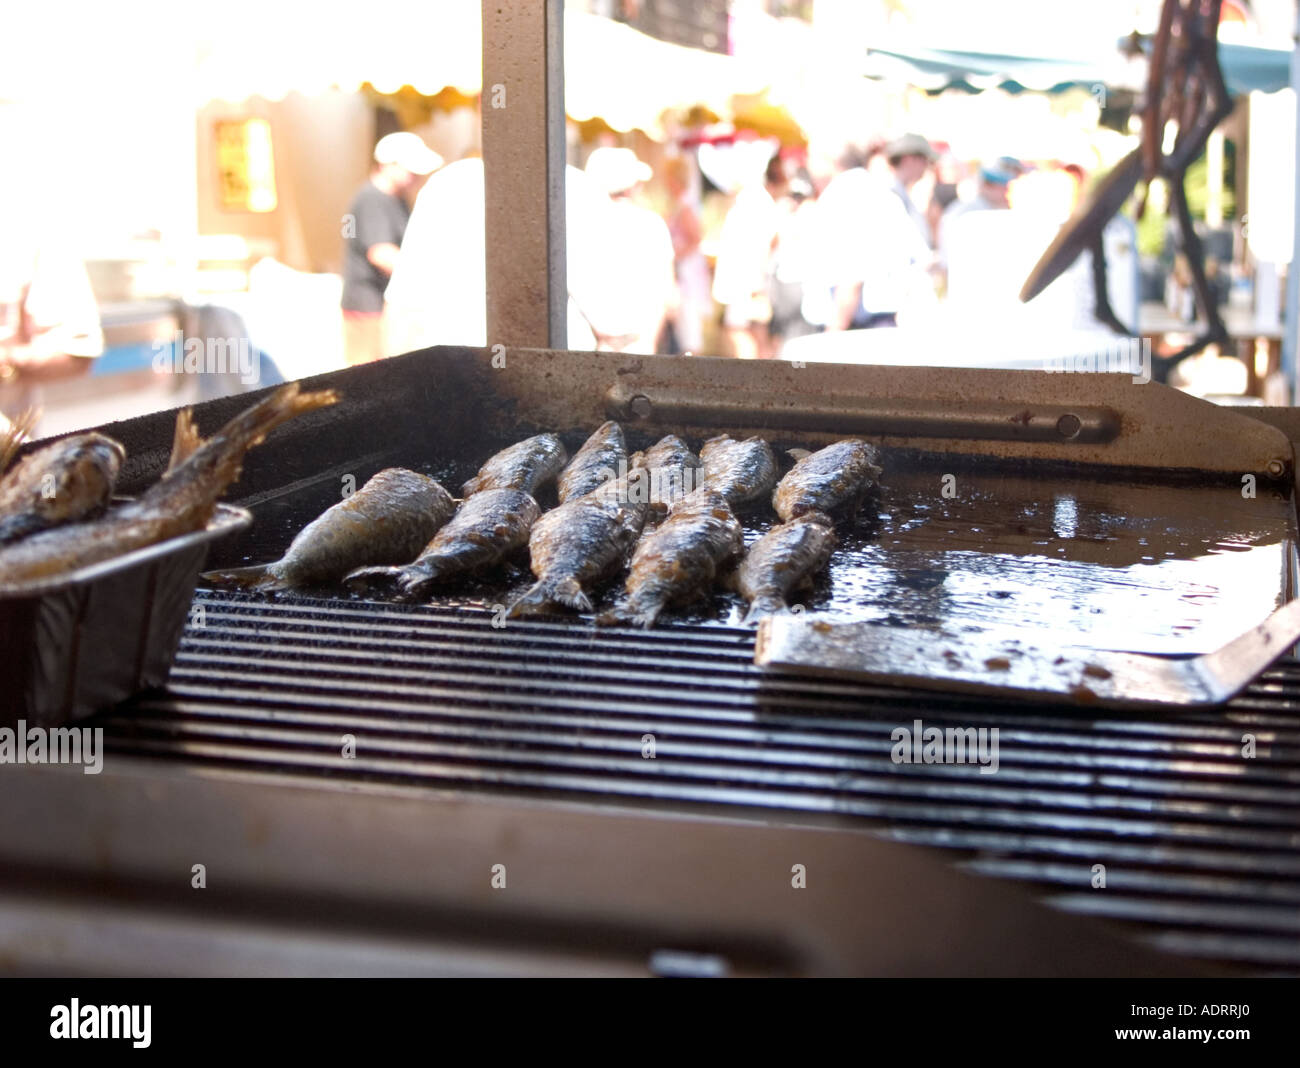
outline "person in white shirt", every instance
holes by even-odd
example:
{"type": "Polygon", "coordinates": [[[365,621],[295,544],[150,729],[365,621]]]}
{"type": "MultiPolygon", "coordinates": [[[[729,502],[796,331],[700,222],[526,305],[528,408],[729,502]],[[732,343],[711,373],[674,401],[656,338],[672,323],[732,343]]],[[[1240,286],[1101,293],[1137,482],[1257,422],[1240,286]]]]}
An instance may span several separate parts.
{"type": "Polygon", "coordinates": [[[900,311],[934,301],[934,289],[928,273],[933,260],[928,223],[911,198],[911,191],[929,171],[934,153],[925,139],[911,133],[890,143],[881,150],[890,166],[883,176],[872,172],[869,163],[842,171],[827,186],[815,205],[816,276],[805,285],[804,316],[831,331],[896,325],[900,311]]]}
{"type": "Polygon", "coordinates": [[[1023,172],[1023,166],[1010,156],[982,164],[979,171],[979,185],[975,196],[967,200],[956,200],[945,210],[939,224],[937,248],[940,262],[946,267],[948,255],[948,245],[952,224],[965,215],[972,212],[1010,209],[1008,190],[1011,182],[1023,172]]]}
{"type": "MultiPolygon", "coordinates": [[[[436,172],[419,193],[401,247],[401,254],[385,292],[389,353],[396,354],[442,344],[481,347],[488,344],[486,319],[484,170],[481,158],[466,158],[436,172]]],[[[609,264],[620,252],[606,232],[609,199],[591,184],[582,171],[566,167],[566,248],[568,301],[568,348],[591,351],[599,344],[580,308],[598,305],[609,284],[609,264]]]]}
{"type": "Polygon", "coordinates": [[[723,324],[734,355],[746,359],[771,357],[769,326],[772,314],[769,289],[773,252],[782,218],[776,198],[784,194],[786,179],[780,157],[773,156],[755,180],[749,180],[741,188],[725,219],[719,241],[713,288],[714,299],[724,306],[723,324]]]}
{"type": "Polygon", "coordinates": [[[836,291],[836,317],[829,329],[867,328],[897,325],[898,314],[913,298],[933,293],[927,272],[933,259],[930,228],[924,213],[914,202],[911,191],[927,175],[937,155],[925,137],[909,132],[889,143],[884,151],[892,176],[882,196],[877,187],[865,196],[862,244],[856,270],[843,278],[836,291]]]}
{"type": "Polygon", "coordinates": [[[658,214],[635,201],[637,189],[653,175],[651,169],[628,148],[599,147],[590,154],[584,172],[589,185],[608,196],[608,205],[589,222],[600,230],[608,252],[600,270],[587,274],[580,292],[570,290],[595,337],[598,350],[653,355],[662,329],[676,298],[673,243],[667,224],[658,214]]]}

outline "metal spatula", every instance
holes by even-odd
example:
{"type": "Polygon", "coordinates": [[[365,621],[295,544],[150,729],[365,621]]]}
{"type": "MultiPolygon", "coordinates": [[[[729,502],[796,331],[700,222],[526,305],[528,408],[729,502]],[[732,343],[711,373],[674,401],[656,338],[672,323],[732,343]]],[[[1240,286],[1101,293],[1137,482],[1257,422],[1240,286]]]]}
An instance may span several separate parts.
{"type": "Polygon", "coordinates": [[[755,662],[762,666],[927,688],[1070,702],[1084,706],[1217,705],[1233,697],[1300,638],[1300,600],[1292,601],[1272,614],[1268,619],[1213,653],[1178,658],[1071,647],[1034,648],[1019,639],[946,636],[934,631],[866,623],[840,623],[805,615],[781,615],[765,618],[759,628],[755,662]]]}

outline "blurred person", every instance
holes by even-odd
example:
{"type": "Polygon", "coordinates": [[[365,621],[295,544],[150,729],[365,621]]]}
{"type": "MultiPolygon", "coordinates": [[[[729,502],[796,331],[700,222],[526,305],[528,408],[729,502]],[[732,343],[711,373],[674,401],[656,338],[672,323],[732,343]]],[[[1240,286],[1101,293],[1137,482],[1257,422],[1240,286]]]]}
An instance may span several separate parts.
{"type": "Polygon", "coordinates": [[[845,284],[856,286],[856,281],[850,281],[861,243],[867,239],[863,222],[871,195],[873,176],[867,171],[868,153],[880,159],[881,142],[864,150],[853,144],[845,145],[835,157],[834,172],[816,190],[807,240],[811,246],[810,260],[802,288],[803,292],[801,315],[809,323],[823,329],[833,329],[839,315],[835,296],[838,286],[845,284]]]}
{"type": "Polygon", "coordinates": [[[679,349],[687,353],[699,353],[703,344],[703,326],[713,307],[711,292],[712,279],[708,262],[701,249],[702,223],[692,194],[688,161],[683,157],[673,157],[666,162],[664,176],[672,204],[667,222],[673,245],[678,295],[676,322],[676,333],[679,349]]]}
{"type": "Polygon", "coordinates": [[[907,133],[886,145],[885,153],[892,177],[889,188],[900,200],[909,218],[927,243],[931,243],[932,237],[924,212],[918,207],[913,198],[913,191],[927,176],[937,158],[937,153],[926,138],[914,133],[907,133]]]}
{"type": "MultiPolygon", "coordinates": [[[[0,249],[0,410],[12,417],[38,404],[42,384],[84,376],[104,348],[97,304],[83,262],[71,251],[53,219],[36,213],[12,211],[0,249]]],[[[5,198],[13,209],[19,202],[5,198]]]]}
{"type": "Polygon", "coordinates": [[[1009,199],[1013,209],[1030,213],[1059,224],[1069,218],[1077,206],[1084,183],[1083,170],[1076,164],[1063,164],[1057,160],[1036,167],[1016,180],[1009,191],[1009,199]]]}
{"type": "MultiPolygon", "coordinates": [[[[444,167],[431,177],[417,196],[396,268],[386,290],[387,331],[393,352],[406,352],[441,344],[481,347],[487,345],[484,180],[483,159],[467,158],[444,167]]],[[[616,251],[606,232],[607,195],[592,186],[582,171],[570,166],[566,168],[566,251],[568,292],[567,347],[593,351],[598,341],[579,308],[597,301],[616,251]]]]}
{"type": "Polygon", "coordinates": [[[968,213],[982,211],[1010,209],[1009,186],[1025,169],[1018,161],[1008,156],[981,164],[978,173],[978,187],[975,195],[968,200],[958,199],[944,211],[938,233],[938,247],[940,263],[946,265],[948,251],[944,231],[950,233],[953,223],[968,213]]]}
{"type": "Polygon", "coordinates": [[[482,159],[467,158],[443,167],[430,177],[418,194],[402,242],[400,255],[384,293],[387,336],[390,352],[405,352],[441,344],[481,347],[486,344],[484,176],[482,159]]]}
{"type": "Polygon", "coordinates": [[[948,208],[958,201],[958,191],[955,183],[945,182],[936,182],[926,208],[926,216],[930,229],[935,250],[942,248],[942,219],[948,208]]]}
{"type": "Polygon", "coordinates": [[[751,155],[751,164],[765,154],[768,158],[764,169],[742,166],[739,170],[741,187],[725,219],[719,241],[712,296],[723,306],[723,325],[734,356],[744,359],[769,358],[771,354],[769,328],[772,312],[768,291],[772,257],[780,220],[776,199],[785,192],[786,182],[783,164],[770,144],[759,143],[752,145],[736,145],[735,150],[751,155]]]}
{"type": "Polygon", "coordinates": [[[873,176],[867,169],[845,171],[832,181],[819,201],[819,249],[835,251],[826,259],[825,278],[833,287],[833,305],[826,311],[826,329],[837,330],[896,326],[903,307],[919,299],[934,298],[928,272],[933,261],[929,223],[912,198],[912,192],[929,172],[936,153],[925,138],[910,132],[888,143],[879,155],[889,163],[888,181],[873,176]]]}
{"type": "Polygon", "coordinates": [[[599,147],[590,154],[584,172],[588,184],[607,198],[602,211],[589,223],[599,228],[608,253],[601,270],[587,273],[581,292],[571,291],[594,336],[597,350],[653,355],[666,320],[676,301],[673,242],[667,225],[658,214],[636,202],[635,193],[652,175],[651,168],[626,147],[599,147]]]}
{"type": "Polygon", "coordinates": [[[369,178],[355,196],[349,208],[345,240],[342,298],[345,361],[350,365],[375,361],[389,354],[384,335],[385,289],[399,261],[400,249],[412,213],[404,196],[423,178],[441,167],[444,161],[414,133],[400,132],[387,135],[376,144],[369,178]]]}
{"type": "Polygon", "coordinates": [[[814,232],[816,203],[811,175],[806,171],[799,171],[790,179],[784,196],[779,199],[780,218],[772,261],[770,292],[772,315],[769,330],[773,354],[779,357],[786,341],[818,332],[820,328],[809,321],[803,313],[805,280],[814,274],[815,241],[814,232]]]}

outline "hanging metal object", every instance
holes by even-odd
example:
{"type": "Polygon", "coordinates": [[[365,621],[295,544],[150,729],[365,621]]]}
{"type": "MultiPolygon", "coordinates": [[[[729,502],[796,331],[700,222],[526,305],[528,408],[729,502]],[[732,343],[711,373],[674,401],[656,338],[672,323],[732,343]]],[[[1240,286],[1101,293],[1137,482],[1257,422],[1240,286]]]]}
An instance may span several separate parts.
{"type": "Polygon", "coordinates": [[[1207,330],[1172,358],[1176,359],[1197,353],[1210,344],[1225,344],[1229,336],[1216,307],[1205,272],[1202,244],[1195,231],[1184,184],[1189,166],[1200,157],[1213,130],[1231,113],[1232,105],[1218,61],[1217,34],[1222,0],[1165,0],[1152,46],[1142,118],[1142,143],[1119,163],[1093,191],[1082,210],[1066,224],[1032,270],[1021,291],[1021,301],[1030,301],[1061,275],[1085,251],[1092,252],[1096,318],[1121,334],[1132,334],[1112,311],[1107,290],[1102,231],[1140,184],[1145,183],[1136,216],[1142,218],[1151,181],[1165,179],[1177,220],[1182,249],[1189,263],[1196,295],[1207,319],[1207,330]],[[1172,122],[1178,130],[1171,150],[1164,152],[1164,132],[1172,122]]]}

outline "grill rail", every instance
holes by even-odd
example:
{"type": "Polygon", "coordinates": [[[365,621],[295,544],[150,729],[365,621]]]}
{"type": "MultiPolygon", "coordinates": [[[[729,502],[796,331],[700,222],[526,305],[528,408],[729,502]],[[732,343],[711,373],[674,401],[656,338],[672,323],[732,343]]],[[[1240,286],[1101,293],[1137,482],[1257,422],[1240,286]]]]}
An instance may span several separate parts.
{"type": "Polygon", "coordinates": [[[902,842],[953,849],[962,865],[978,873],[1028,882],[1059,909],[1133,923],[1142,939],[1174,952],[1270,971],[1300,969],[1300,661],[1282,661],[1224,709],[1145,714],[1048,707],[761,672],[752,664],[753,632],[711,626],[676,626],[637,633],[543,619],[495,624],[491,611],[198,592],[167,692],[152,693],[98,718],[110,752],[314,781],[495,794],[860,827],[902,842]],[[918,719],[927,726],[999,728],[999,770],[983,776],[974,764],[893,764],[891,731],[918,719]],[[1106,889],[1092,888],[1096,864],[1105,864],[1106,889]],[[1255,736],[1255,757],[1241,755],[1246,734],[1255,736]],[[344,756],[346,735],[355,739],[355,754],[344,756]]]}

